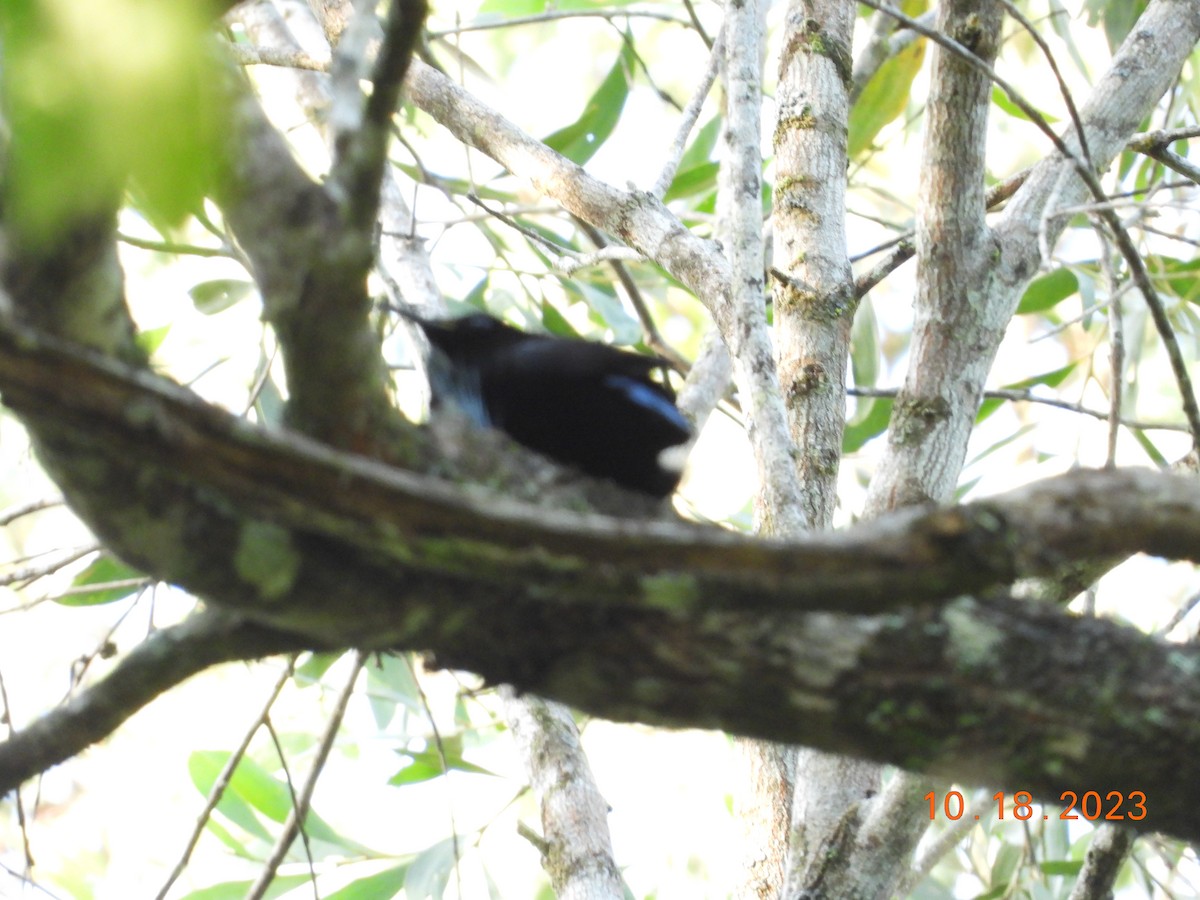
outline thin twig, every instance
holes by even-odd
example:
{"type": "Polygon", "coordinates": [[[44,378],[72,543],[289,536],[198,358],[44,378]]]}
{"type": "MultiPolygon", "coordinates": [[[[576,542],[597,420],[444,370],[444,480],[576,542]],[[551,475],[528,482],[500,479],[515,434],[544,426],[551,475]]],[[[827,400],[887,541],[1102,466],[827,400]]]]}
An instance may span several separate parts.
{"type": "Polygon", "coordinates": [[[1178,608],[1167,623],[1162,626],[1156,633],[1159,637],[1165,637],[1181,623],[1200,603],[1200,593],[1195,593],[1178,608]]]}
{"type": "Polygon", "coordinates": [[[1170,145],[1177,141],[1200,137],[1200,127],[1195,126],[1173,129],[1165,129],[1137,134],[1128,141],[1127,146],[1131,149],[1149,156],[1188,178],[1192,183],[1200,183],[1200,169],[1194,164],[1170,150],[1170,145]]]}
{"type": "Polygon", "coordinates": [[[51,497],[32,501],[7,509],[0,513],[0,527],[5,527],[19,518],[45,509],[64,505],[62,497],[51,497]]]}
{"type": "Polygon", "coordinates": [[[1059,69],[1055,58],[1049,46],[1034,25],[1011,0],[998,0],[1009,14],[1020,23],[1041,50],[1056,80],[1060,93],[1064,100],[1077,138],[1079,142],[1081,155],[1090,170],[1093,166],[1084,128],[1072,95],[1059,69]]]}
{"type": "MultiPolygon", "coordinates": [[[[1111,412],[1104,410],[1097,410],[1075,403],[1055,398],[1037,396],[1029,389],[994,389],[985,391],[983,395],[984,399],[995,399],[1014,402],[1026,402],[1044,405],[1095,418],[1102,421],[1109,421],[1111,412]]],[[[1119,422],[1123,426],[1138,430],[1161,430],[1185,433],[1189,433],[1189,427],[1178,423],[1145,421],[1125,418],[1119,422]]],[[[898,395],[898,389],[859,387],[848,387],[847,394],[851,396],[874,398],[893,399],[898,395]]]]}
{"type": "Polygon", "coordinates": [[[1106,461],[1107,467],[1112,468],[1116,466],[1116,453],[1122,412],[1125,353],[1123,312],[1119,294],[1117,277],[1112,265],[1108,239],[1102,228],[1096,228],[1105,251],[1101,256],[1103,270],[1108,284],[1110,299],[1108,316],[1110,324],[1110,399],[1106,461]]]}
{"type": "MultiPolygon", "coordinates": [[[[290,768],[278,734],[268,713],[263,721],[263,725],[266,729],[274,747],[282,769],[285,782],[293,808],[300,806],[290,768]]],[[[320,895],[316,885],[316,876],[315,865],[308,833],[303,821],[299,821],[298,831],[302,842],[309,871],[310,883],[313,888],[314,900],[320,900],[320,895]]]]}
{"type": "MultiPolygon", "coordinates": [[[[403,659],[408,669],[433,736],[440,766],[448,791],[449,787],[448,776],[450,771],[444,742],[433,713],[432,707],[417,674],[410,654],[403,654],[403,659]]],[[[452,851],[455,864],[454,866],[458,896],[462,896],[459,863],[461,859],[461,850],[459,844],[459,832],[452,802],[447,802],[447,810],[451,832],[452,851]]]]}
{"type": "MultiPolygon", "coordinates": [[[[15,798],[15,806],[18,826],[22,837],[22,842],[26,872],[26,881],[34,863],[29,838],[24,803],[20,789],[13,791],[15,798]]],[[[15,732],[14,719],[2,670],[0,670],[0,703],[3,707],[1,720],[5,726],[10,740],[15,732]]]]}
{"type": "Polygon", "coordinates": [[[262,900],[298,831],[301,823],[307,816],[316,784],[331,751],[357,680],[368,656],[365,651],[354,651],[351,674],[338,697],[336,704],[317,749],[311,770],[275,844],[258,877],[246,895],[246,900],[262,900]]]}
{"type": "Polygon", "coordinates": [[[327,59],[317,59],[301,51],[284,49],[266,46],[251,46],[229,42],[223,42],[226,50],[238,65],[265,65],[320,72],[329,72],[331,62],[327,59]]]}
{"type": "Polygon", "coordinates": [[[398,105],[401,85],[407,73],[426,13],[425,0],[397,0],[392,5],[383,29],[383,38],[371,79],[373,89],[362,105],[359,121],[348,121],[335,137],[335,158],[327,183],[332,195],[344,209],[344,220],[351,228],[368,237],[372,234],[377,215],[384,169],[388,162],[387,152],[392,118],[398,105]]]}
{"type": "MultiPolygon", "coordinates": [[[[610,266],[616,275],[637,315],[643,332],[644,343],[669,362],[681,374],[685,376],[689,365],[685,357],[666,342],[658,328],[639,288],[626,267],[619,260],[609,260],[610,266]]],[[[600,250],[608,249],[604,235],[597,229],[584,220],[575,217],[577,223],[600,250]]]]}
{"type": "Polygon", "coordinates": [[[683,0],[683,4],[688,14],[689,19],[692,25],[708,49],[712,49],[714,42],[705,29],[699,19],[694,5],[693,0],[683,0]]]}
{"type": "Polygon", "coordinates": [[[675,178],[690,135],[719,72],[724,53],[724,40],[725,30],[722,26],[713,43],[707,66],[698,86],[682,115],[664,167],[650,192],[654,197],[660,200],[664,197],[675,178]]]}
{"type": "MultiPolygon", "coordinates": [[[[860,299],[890,274],[915,255],[915,231],[909,230],[893,239],[859,255],[852,261],[866,257],[889,247],[894,247],[891,253],[868,271],[857,277],[855,283],[855,296],[860,299]]],[[[1010,198],[1027,179],[1032,169],[1026,168],[990,188],[985,196],[986,209],[992,210],[1010,198]]]]}
{"type": "MultiPolygon", "coordinates": [[[[16,584],[24,585],[53,573],[91,553],[100,549],[99,545],[92,544],[69,551],[48,562],[34,566],[27,566],[0,575],[0,585],[9,586],[16,584]]],[[[79,588],[69,588],[55,597],[66,596],[66,591],[87,592],[102,589],[102,585],[86,585],[79,588]]],[[[145,579],[137,579],[140,584],[145,579]]]]}
{"type": "Polygon", "coordinates": [[[214,248],[184,243],[143,239],[121,233],[115,235],[118,241],[140,249],[170,254],[187,255],[209,258],[219,257],[226,258],[237,258],[235,254],[227,247],[214,248]]]}
{"type": "Polygon", "coordinates": [[[281,675],[277,680],[265,704],[252,726],[246,731],[240,744],[229,756],[208,794],[204,807],[197,818],[192,832],[178,861],[156,896],[156,900],[165,900],[170,889],[182,874],[213,812],[223,796],[231,781],[236,768],[247,752],[254,736],[267,719],[270,711],[284,687],[293,675],[296,657],[292,655],[281,675]]]}
{"type": "Polygon", "coordinates": [[[432,39],[444,38],[465,33],[537,24],[566,19],[597,18],[608,20],[642,18],[657,20],[697,29],[704,40],[705,35],[695,22],[674,15],[648,10],[619,9],[579,10],[551,10],[541,13],[524,16],[511,17],[489,21],[479,21],[457,26],[453,28],[428,31],[428,37],[432,39]]]}

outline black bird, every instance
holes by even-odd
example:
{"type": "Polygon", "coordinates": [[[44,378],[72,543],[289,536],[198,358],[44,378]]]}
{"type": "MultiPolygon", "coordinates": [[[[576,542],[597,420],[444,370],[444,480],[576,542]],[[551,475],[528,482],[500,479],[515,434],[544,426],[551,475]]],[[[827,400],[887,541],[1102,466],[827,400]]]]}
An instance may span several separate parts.
{"type": "Polygon", "coordinates": [[[680,480],[680,470],[659,460],[664,450],[689,442],[693,431],[675,405],[671,391],[649,377],[665,361],[596,343],[525,333],[481,312],[457,319],[427,320],[402,310],[402,314],[419,324],[433,347],[428,366],[433,406],[451,401],[478,425],[500,429],[518,442],[557,461],[660,499],[672,493],[680,480]]]}

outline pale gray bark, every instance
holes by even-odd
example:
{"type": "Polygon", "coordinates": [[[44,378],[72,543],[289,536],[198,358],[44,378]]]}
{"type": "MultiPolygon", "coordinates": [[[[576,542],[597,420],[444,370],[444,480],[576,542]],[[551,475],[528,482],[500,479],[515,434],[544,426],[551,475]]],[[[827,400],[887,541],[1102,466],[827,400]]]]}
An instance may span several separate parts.
{"type": "Polygon", "coordinates": [[[505,703],[505,716],[525,765],[541,812],[543,863],[559,900],[623,900],[626,889],[614,859],[607,821],[608,806],[597,785],[580,742],[580,736],[570,711],[565,706],[530,696],[521,696],[506,686],[500,690],[505,703]]]}
{"type": "MultiPolygon", "coordinates": [[[[759,475],[759,489],[754,514],[761,534],[795,535],[808,527],[801,502],[802,485],[797,477],[794,444],[787,428],[784,404],[777,392],[766,405],[754,398],[775,381],[776,366],[766,318],[760,133],[762,127],[763,5],[756,0],[739,0],[726,6],[725,32],[726,36],[725,81],[727,100],[726,126],[722,133],[722,160],[718,206],[721,238],[730,262],[733,299],[746,339],[743,355],[735,360],[735,371],[771,371],[769,383],[760,374],[753,385],[743,378],[738,381],[743,404],[750,407],[749,424],[759,475]]],[[[793,780],[793,752],[785,746],[743,738],[737,742],[735,764],[734,814],[739,826],[739,873],[733,896],[745,900],[776,897],[782,884],[788,837],[788,820],[793,780]]]]}

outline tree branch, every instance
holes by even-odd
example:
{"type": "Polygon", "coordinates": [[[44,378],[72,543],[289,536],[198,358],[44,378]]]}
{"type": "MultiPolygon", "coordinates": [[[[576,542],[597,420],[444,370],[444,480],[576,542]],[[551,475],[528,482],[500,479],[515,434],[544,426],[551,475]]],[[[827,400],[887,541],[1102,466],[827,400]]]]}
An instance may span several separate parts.
{"type": "Polygon", "coordinates": [[[937,600],[1084,559],[1141,549],[1173,558],[1200,559],[1200,484],[1144,470],[1075,472],[969,507],[899,513],[840,533],[781,543],[669,523],[640,523],[541,510],[455,489],[290,435],[271,434],[197,402],[183,390],[11,327],[0,331],[0,390],[55,454],[71,451],[71,471],[51,466],[71,502],[114,549],[159,576],[271,625],[272,641],[250,640],[240,651],[227,640],[211,651],[216,659],[296,648],[299,644],[430,649],[439,661],[610,717],[670,725],[703,725],[1038,792],[1049,802],[1063,789],[1143,790],[1156,813],[1145,825],[1195,839],[1200,762],[1183,751],[1200,739],[1200,650],[1162,644],[1116,624],[1075,619],[1058,610],[1001,599],[936,604],[937,600]],[[881,619],[803,610],[890,609],[881,619]]]}
{"type": "Polygon", "coordinates": [[[74,756],[106,736],[155,697],[197,673],[217,663],[255,658],[314,645],[311,639],[266,628],[217,610],[205,610],[176,625],[154,633],[125,656],[105,678],[75,694],[64,706],[47,713],[0,744],[0,796],[17,787],[23,781],[74,756]]]}
{"type": "Polygon", "coordinates": [[[370,258],[384,172],[388,159],[387,152],[393,116],[398,106],[401,87],[420,36],[427,11],[425,0],[398,0],[392,3],[384,29],[372,78],[372,89],[352,127],[338,134],[335,146],[336,156],[327,187],[342,206],[347,235],[365,243],[370,258]]]}
{"type": "MultiPolygon", "coordinates": [[[[199,401],[187,391],[11,325],[0,329],[0,385],[7,403],[44,433],[52,417],[60,436],[73,433],[116,467],[161,470],[162,477],[202,488],[224,508],[326,540],[399,569],[455,580],[466,577],[563,609],[585,600],[593,608],[633,608],[665,604],[679,613],[718,609],[833,610],[866,613],[1010,583],[1017,578],[1049,575],[1067,563],[1142,551],[1177,559],[1200,559],[1200,485],[1190,479],[1142,470],[1071,473],[997,498],[948,509],[903,511],[851,529],[787,542],[762,540],[685,523],[633,521],[533,507],[486,492],[469,491],[331,449],[298,435],[263,430],[199,401]],[[447,559],[445,541],[452,541],[457,553],[447,559]]],[[[307,592],[301,583],[253,584],[256,573],[245,573],[244,590],[217,599],[295,628],[289,617],[307,592]]],[[[117,533],[107,542],[158,577],[181,582],[165,545],[126,546],[131,538],[117,533]]],[[[68,499],[99,532],[112,531],[101,508],[115,498],[67,477],[68,499]]],[[[329,634],[337,643],[379,642],[378,622],[345,623],[329,634]]],[[[322,629],[337,617],[323,600],[322,629]]],[[[390,605],[371,614],[392,618],[396,608],[390,605]]]]}
{"type": "MultiPolygon", "coordinates": [[[[391,402],[388,373],[369,316],[371,305],[365,278],[373,262],[373,233],[365,239],[356,235],[329,189],[317,184],[302,170],[239,73],[223,73],[227,141],[220,161],[215,198],[251,261],[254,278],[262,294],[264,314],[278,336],[288,382],[287,420],[291,425],[330,444],[393,458],[403,457],[403,424],[391,402]]],[[[371,207],[373,216],[380,187],[376,183],[371,207]]]]}

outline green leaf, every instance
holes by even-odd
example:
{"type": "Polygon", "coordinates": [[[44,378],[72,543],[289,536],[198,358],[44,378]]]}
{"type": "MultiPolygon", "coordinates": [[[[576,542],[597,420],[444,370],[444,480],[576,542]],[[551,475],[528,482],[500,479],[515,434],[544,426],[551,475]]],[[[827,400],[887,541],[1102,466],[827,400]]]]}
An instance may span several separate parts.
{"type": "Polygon", "coordinates": [[[576,280],[573,285],[581,294],[590,311],[592,320],[612,330],[612,343],[621,346],[629,346],[637,344],[641,340],[642,332],[639,320],[628,311],[610,284],[606,282],[593,282],[585,280],[576,280]]]}
{"type": "Polygon", "coordinates": [[[406,656],[401,654],[385,654],[374,664],[367,667],[367,694],[377,727],[382,730],[389,724],[394,716],[397,706],[401,704],[411,711],[418,713],[422,712],[420,693],[406,656]]]}
{"type": "Polygon", "coordinates": [[[629,90],[629,74],[632,70],[634,59],[631,45],[628,41],[623,44],[616,61],[599,87],[591,97],[578,119],[573,123],[553,133],[544,139],[545,144],[582,166],[594,155],[613,132],[622,112],[629,90]]]}
{"type": "Polygon", "coordinates": [[[135,579],[141,581],[145,579],[144,574],[109,555],[102,555],[90,564],[72,580],[72,593],[54,599],[63,606],[77,607],[103,605],[124,599],[139,590],[141,586],[112,586],[117,584],[135,579]]]}
{"type": "Polygon", "coordinates": [[[1005,385],[1005,389],[1016,390],[1023,390],[1038,385],[1045,385],[1051,387],[1056,387],[1063,383],[1080,363],[1076,361],[1059,368],[1005,385]]]}
{"type": "MultiPolygon", "coordinates": [[[[850,112],[848,124],[848,155],[853,160],[869,148],[880,130],[902,114],[907,107],[913,81],[923,65],[926,42],[924,38],[918,38],[882,64],[863,90],[850,112]]],[[[901,5],[906,14],[919,15],[927,4],[910,0],[901,5]]]]}
{"type": "Polygon", "coordinates": [[[1012,443],[1027,434],[1035,430],[1038,426],[1034,423],[1030,423],[1020,427],[1011,434],[997,441],[981,451],[975,456],[964,466],[964,470],[969,467],[974,465],[993,453],[1012,443]]]}
{"type": "Polygon", "coordinates": [[[1152,256],[1145,259],[1147,267],[1151,274],[1157,289],[1195,304],[1200,304],[1200,259],[1192,259],[1184,260],[1172,257],[1152,256]]]}
{"type": "Polygon", "coordinates": [[[313,653],[301,664],[296,668],[293,680],[299,687],[307,687],[319,683],[321,679],[330,668],[346,654],[338,652],[330,652],[326,653],[313,653]]]}
{"type": "Polygon", "coordinates": [[[252,282],[239,279],[217,279],[193,285],[188,292],[197,310],[206,315],[212,315],[226,310],[255,293],[258,287],[252,282]]]}
{"type": "MultiPolygon", "coordinates": [[[[998,87],[993,87],[991,99],[993,104],[1012,117],[1028,121],[1034,121],[1021,108],[1011,101],[1005,92],[998,87]]],[[[1034,108],[1047,123],[1054,123],[1058,121],[1057,117],[1035,107],[1034,108]]]]}
{"type": "Polygon", "coordinates": [[[34,0],[8,0],[0,5],[0,43],[4,44],[5,118],[12,134],[7,150],[5,217],[34,241],[51,239],[82,216],[102,214],[116,207],[127,188],[149,221],[170,227],[200,205],[211,183],[220,143],[217,91],[224,75],[215,69],[208,38],[210,25],[205,4],[148,4],[133,0],[108,0],[104,3],[45,3],[34,0]]]}
{"type": "Polygon", "coordinates": [[[1093,26],[1102,18],[1110,49],[1115,52],[1146,8],[1148,0],[1087,0],[1088,22],[1089,26],[1093,26]]]}
{"type": "Polygon", "coordinates": [[[326,900],[392,900],[404,889],[410,864],[405,863],[358,879],[332,893],[321,895],[326,900]]]}
{"type": "Polygon", "coordinates": [[[851,365],[854,385],[873,385],[878,381],[880,356],[877,322],[870,296],[863,298],[853,320],[851,336],[851,365]]]}
{"type": "Polygon", "coordinates": [[[698,130],[680,159],[679,171],[711,162],[711,158],[717,143],[721,127],[724,123],[724,116],[716,115],[698,130]]]}
{"type": "Polygon", "coordinates": [[[1010,885],[1024,859],[1024,847],[1008,843],[1002,843],[998,851],[990,872],[990,884],[995,885],[1010,885]]]}
{"type": "Polygon", "coordinates": [[[1079,281],[1074,272],[1064,267],[1041,276],[1030,282],[1023,295],[1017,309],[1017,314],[1026,314],[1043,312],[1076,293],[1079,288],[1079,281]]]}
{"type": "MultiPolygon", "coordinates": [[[[270,834],[255,814],[252,807],[237,792],[226,789],[216,808],[224,817],[250,834],[264,841],[270,841],[270,834]]],[[[201,794],[206,797],[210,794],[218,776],[223,768],[230,755],[229,751],[195,751],[189,756],[188,765],[189,774],[194,785],[201,794]]]]}
{"type": "Polygon", "coordinates": [[[673,200],[696,195],[715,188],[717,176],[720,170],[719,162],[706,161],[686,168],[681,166],[664,196],[664,202],[669,202],[673,200]]]}
{"type": "MultiPolygon", "coordinates": [[[[194,891],[184,896],[179,900],[244,900],[254,883],[248,880],[221,883],[194,891]]],[[[276,875],[265,893],[265,897],[270,898],[278,897],[287,892],[301,887],[310,882],[310,876],[306,874],[300,875],[276,875]]]]}
{"type": "Polygon", "coordinates": [[[546,0],[487,0],[479,6],[476,22],[487,22],[541,13],[546,10],[546,0]]]}
{"type": "Polygon", "coordinates": [[[268,425],[279,426],[283,424],[286,403],[282,394],[272,377],[268,375],[263,381],[260,389],[254,401],[254,407],[260,422],[268,425]]]}
{"type": "MultiPolygon", "coordinates": [[[[285,781],[272,775],[250,757],[243,757],[238,763],[225,793],[217,808],[232,821],[254,834],[266,837],[266,831],[254,812],[260,813],[276,823],[284,823],[293,807],[292,795],[285,781]]],[[[189,759],[189,770],[198,789],[207,796],[217,776],[231,755],[226,751],[196,751],[189,759]]],[[[334,829],[310,808],[304,822],[305,831],[310,837],[367,855],[379,855],[346,838],[334,829]]]]}
{"type": "Polygon", "coordinates": [[[1049,0],[1050,14],[1048,18],[1056,34],[1067,48],[1074,64],[1081,73],[1089,73],[1089,68],[1082,56],[1074,38],[1072,27],[1073,15],[1068,11],[1060,0],[1049,0]]]}
{"type": "Polygon", "coordinates": [[[1169,465],[1167,459],[1164,455],[1141,429],[1130,429],[1130,431],[1154,464],[1159,467],[1165,468],[1169,465]]]}
{"type": "Polygon", "coordinates": [[[169,332],[171,327],[170,322],[169,324],[153,329],[139,331],[135,338],[137,345],[148,355],[152,355],[160,346],[169,332]]]}
{"type": "Polygon", "coordinates": [[[888,426],[894,402],[891,398],[859,398],[858,413],[847,424],[843,437],[843,452],[848,454],[858,451],[866,442],[883,433],[888,426]]]}
{"type": "Polygon", "coordinates": [[[453,838],[447,838],[428,848],[416,857],[410,865],[405,881],[405,900],[425,900],[429,898],[441,900],[456,862],[455,857],[456,844],[453,838]]]}
{"type": "Polygon", "coordinates": [[[435,779],[450,771],[457,771],[494,776],[493,772],[463,759],[463,736],[459,734],[442,737],[441,748],[432,743],[424,751],[397,751],[403,756],[408,757],[409,761],[388,783],[394,785],[412,784],[435,779]]]}
{"type": "Polygon", "coordinates": [[[1078,875],[1082,868],[1083,864],[1083,860],[1059,860],[1057,861],[1046,861],[1039,864],[1041,871],[1047,875],[1061,875],[1074,877],[1078,875]]]}
{"type": "MultiPolygon", "coordinates": [[[[1027,378],[1019,381],[1004,385],[1002,389],[1011,390],[1026,390],[1037,385],[1044,385],[1050,387],[1057,387],[1072,373],[1080,362],[1076,361],[1060,368],[1027,378]]],[[[1010,401],[1000,398],[988,398],[982,402],[976,418],[976,424],[981,423],[1005,403],[1010,401]]]]}

